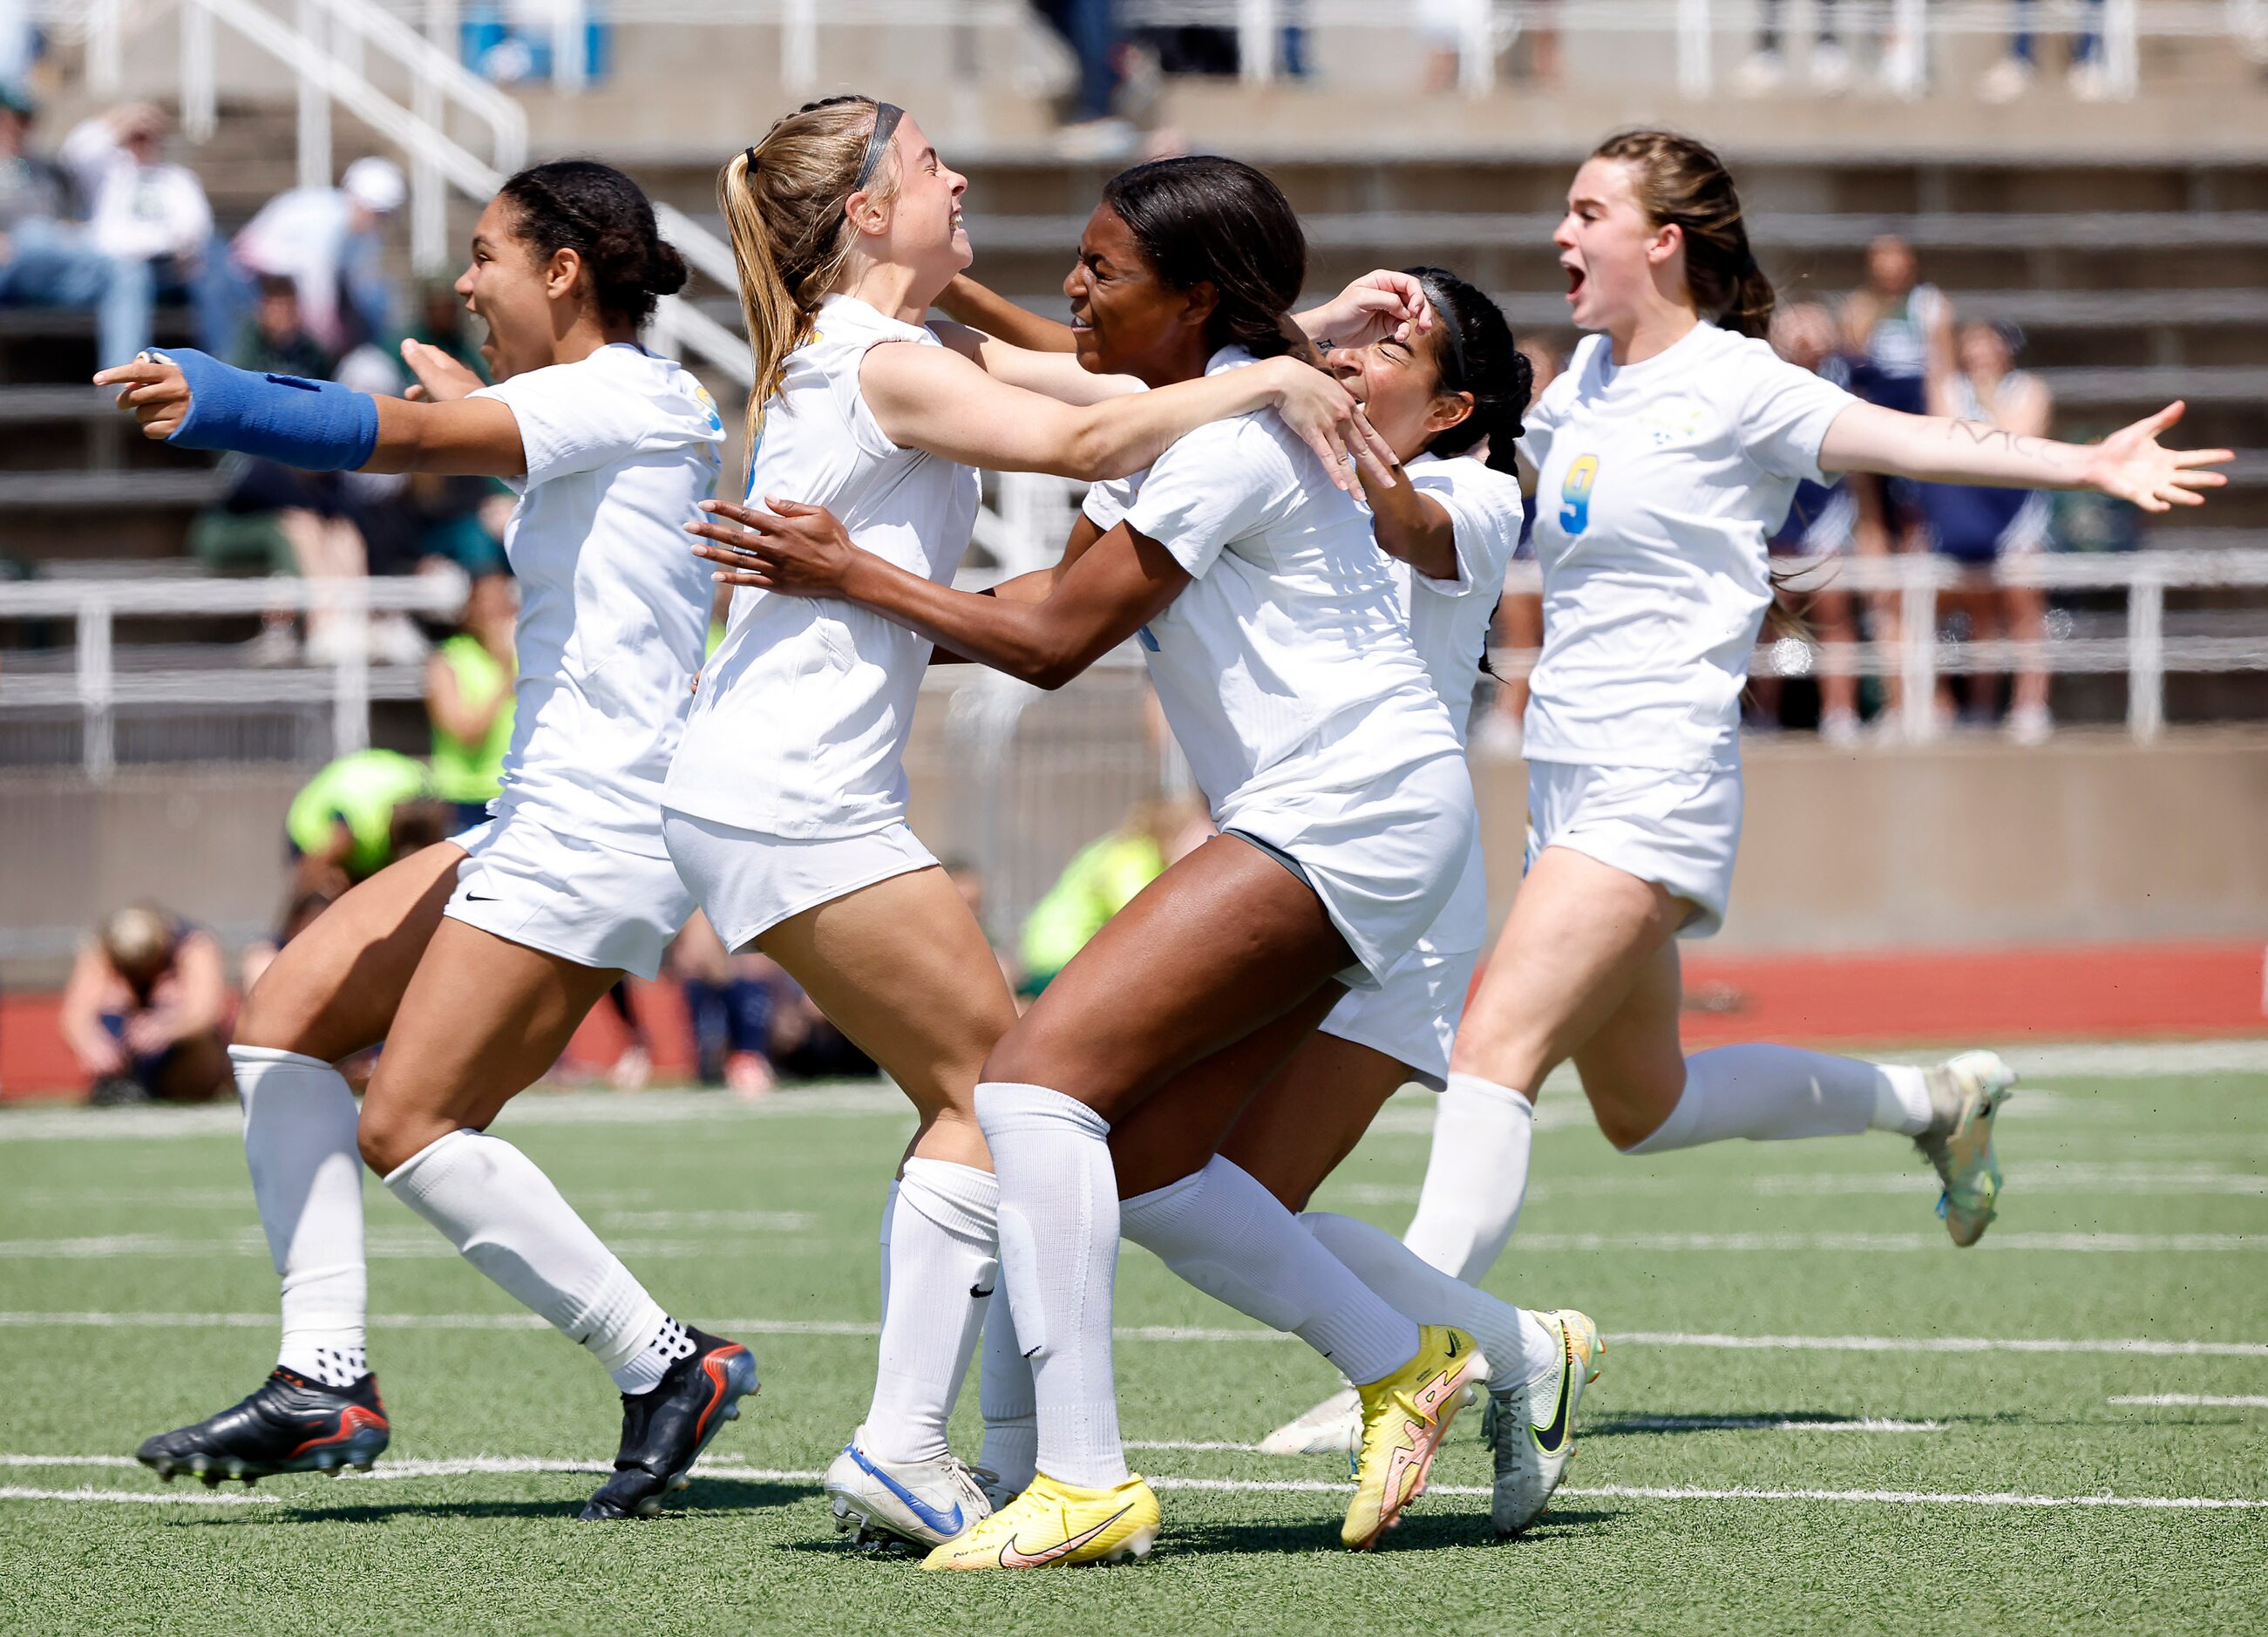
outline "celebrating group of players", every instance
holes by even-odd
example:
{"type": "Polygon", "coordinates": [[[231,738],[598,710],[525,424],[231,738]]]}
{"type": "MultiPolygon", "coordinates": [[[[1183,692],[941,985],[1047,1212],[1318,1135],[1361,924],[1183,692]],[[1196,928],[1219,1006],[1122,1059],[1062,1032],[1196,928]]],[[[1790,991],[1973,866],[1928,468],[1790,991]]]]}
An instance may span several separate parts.
{"type": "Polygon", "coordinates": [[[1035,321],[970,282],[959,177],[900,107],[837,96],[785,116],[720,174],[755,365],[742,503],[713,501],[726,429],[692,375],[638,345],[640,326],[687,276],[635,184],[602,164],[556,161],[513,175],[482,214],[458,291],[487,326],[494,386],[413,342],[409,401],[238,371],[184,350],[102,373],[151,438],[327,469],[493,474],[519,492],[506,548],[523,591],[515,741],[490,821],[357,887],[285,949],[247,999],[232,1051],[254,1191],[282,1283],[283,1345],[274,1373],[244,1402],[140,1448],[158,1474],[242,1478],[372,1463],[390,1434],[364,1350],[364,1164],[496,1282],[598,1357],[624,1396],[621,1452],[584,1518],[652,1515],[757,1383],[748,1349],[672,1317],[519,1150],[485,1129],[623,971],[649,976],[696,903],[726,943],[777,959],[909,1097],[921,1118],[882,1213],[883,1314],[873,1405],[824,1478],[839,1523],[925,1549],[930,1568],[1019,1568],[1143,1556],[1161,1528],[1157,1496],[1124,1463],[1111,1363],[1113,1279],[1122,1235],[1221,1301],[1313,1345],[1351,1384],[1270,1442],[1356,1455],[1345,1544],[1370,1548],[1417,1493],[1460,1405],[1485,1392],[1498,1532],[1528,1527],[1559,1482],[1603,1344],[1583,1313],[1518,1309],[1479,1289],[1520,1209],[1535,1090],[1572,1058],[1606,1136],[1624,1152],[1882,1129],[1911,1137],[1940,1173],[1952,1239],[1973,1243],[1996,1208],[1992,1119],[2015,1076],[1985,1051],[1924,1071],[1758,1044],[1682,1054],[1676,939],[1712,933],[1723,915],[1742,821],[1737,701],[1771,591],[1764,546],[1800,481],[1858,469],[1955,483],[2095,489],[2155,511],[2199,502],[2228,453],[2161,447],[2179,405],[2088,447],[1870,406],[1774,356],[1761,338],[1772,310],[1729,175],[1705,147],[1660,131],[1611,137],[1577,172],[1555,240],[1583,346],[1537,402],[1502,313],[1449,270],[1379,271],[1300,313],[1307,248],[1292,210],[1260,171],[1219,157],[1146,163],[1107,184],[1064,283],[1070,325],[1035,321]],[[1134,640],[1218,830],[1137,897],[1020,1016],[970,911],[907,822],[903,750],[924,668],[971,661],[1051,688],[1134,640]],[[1522,530],[1521,467],[1531,472],[1547,640],[1528,705],[1529,837],[1522,889],[1469,1007],[1487,915],[1464,736],[1492,610],[1522,530]],[[1433,1157],[1409,1241],[1306,1205],[1390,1095],[1413,1079],[1442,1089],[1433,1157]],[[979,504],[978,468],[1051,472],[1094,485],[1057,564],[976,594],[952,586],[979,504]],[[947,1447],[948,1416],[981,1344],[984,1449],[971,1465],[947,1447]],[[723,646],[703,660],[712,579],[736,586],[723,646]],[[333,1064],[385,1043],[361,1107],[333,1064]]]}

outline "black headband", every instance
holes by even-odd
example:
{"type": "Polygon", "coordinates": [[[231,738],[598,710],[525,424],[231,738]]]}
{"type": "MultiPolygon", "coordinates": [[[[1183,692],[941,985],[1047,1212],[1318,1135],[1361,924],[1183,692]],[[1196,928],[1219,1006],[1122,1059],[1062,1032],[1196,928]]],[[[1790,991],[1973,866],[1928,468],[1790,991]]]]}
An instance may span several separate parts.
{"type": "Polygon", "coordinates": [[[871,182],[904,114],[902,107],[888,102],[877,102],[874,122],[866,144],[860,168],[850,191],[856,193],[871,182]]]}

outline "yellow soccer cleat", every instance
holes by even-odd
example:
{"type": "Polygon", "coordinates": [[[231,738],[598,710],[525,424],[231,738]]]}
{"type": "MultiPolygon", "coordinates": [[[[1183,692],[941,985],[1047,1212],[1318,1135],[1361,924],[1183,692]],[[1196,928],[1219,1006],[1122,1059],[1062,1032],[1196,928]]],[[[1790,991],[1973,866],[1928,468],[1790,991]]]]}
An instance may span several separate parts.
{"type": "Polygon", "coordinates": [[[1083,1489],[1059,1483],[1042,1473],[1017,1498],[931,1552],[922,1566],[926,1570],[1023,1569],[1143,1559],[1151,1551],[1159,1531],[1162,1515],[1155,1493],[1138,1474],[1112,1489],[1083,1489]]]}
{"type": "Polygon", "coordinates": [[[1353,1550],[1369,1550],[1397,1519],[1402,1509],[1423,1493],[1434,1455],[1472,1385],[1486,1381],[1488,1362],[1470,1337],[1447,1326],[1421,1326],[1419,1351],[1409,1363],[1383,1380],[1359,1387],[1363,1430],[1356,1471],[1357,1490],[1341,1531],[1344,1543],[1353,1550]]]}
{"type": "Polygon", "coordinates": [[[1972,1050],[1925,1072],[1934,1117],[1931,1127],[1914,1139],[1939,1175],[1943,1189],[1938,1210],[1955,1246],[1965,1248],[1976,1243],[1997,1214],[1997,1198],[2004,1180],[1993,1147],[1994,1117],[2017,1084],[2017,1073],[1994,1052],[1972,1050]]]}

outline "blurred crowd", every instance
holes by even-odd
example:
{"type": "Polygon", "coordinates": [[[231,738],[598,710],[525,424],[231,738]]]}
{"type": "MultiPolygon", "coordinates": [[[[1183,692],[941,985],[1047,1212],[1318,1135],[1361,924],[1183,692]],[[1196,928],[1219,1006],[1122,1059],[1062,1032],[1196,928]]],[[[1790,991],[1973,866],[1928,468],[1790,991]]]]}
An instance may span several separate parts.
{"type": "MultiPolygon", "coordinates": [[[[1737,87],[1747,96],[1773,95],[1798,86],[1821,96],[1838,96],[1859,88],[1870,74],[1884,89],[1911,94],[1920,91],[1926,56],[1918,41],[1899,38],[1893,21],[1867,39],[1852,38],[1841,0],[1812,0],[1813,33],[1799,74],[1793,72],[1785,23],[1787,0],[1759,0],[1761,13],[1754,51],[1739,71],[1737,87]],[[1900,63],[1913,64],[1901,82],[1900,63]]],[[[2038,0],[2009,0],[2013,25],[2001,53],[1977,82],[1975,94],[1989,104],[2013,103],[2037,87],[2044,55],[2034,26],[2038,0]]],[[[2103,0],[2082,0],[2085,26],[2063,37],[2062,59],[2068,93],[2081,101],[2102,101],[2116,92],[2105,65],[2102,26],[2103,0]]]]}

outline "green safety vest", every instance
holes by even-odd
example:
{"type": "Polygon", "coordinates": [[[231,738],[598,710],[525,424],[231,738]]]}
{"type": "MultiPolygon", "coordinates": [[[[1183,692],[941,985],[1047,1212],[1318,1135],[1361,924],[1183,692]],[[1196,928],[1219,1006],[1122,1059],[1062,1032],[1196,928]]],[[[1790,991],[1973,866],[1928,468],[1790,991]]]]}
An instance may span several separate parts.
{"type": "MultiPolygon", "coordinates": [[[[431,730],[433,787],[441,799],[457,804],[483,804],[497,797],[501,785],[505,756],[512,741],[515,704],[508,696],[495,715],[484,737],[477,742],[461,741],[434,721],[431,730]]],[[[461,696],[477,708],[511,689],[513,680],[506,669],[475,637],[462,633],[445,640],[437,653],[453,673],[461,696]]]]}
{"type": "Polygon", "coordinates": [[[320,855],[330,848],[334,823],[345,822],[353,841],[345,864],[350,876],[358,881],[373,874],[390,862],[392,815],[404,802],[433,797],[431,776],[423,763],[396,752],[370,748],[336,760],[323,768],[295,797],[285,815],[287,836],[304,854],[320,855]]]}
{"type": "Polygon", "coordinates": [[[1164,871],[1164,858],[1156,842],[1147,835],[1111,833],[1082,850],[1028,915],[1022,929],[1020,951],[1027,971],[1035,978],[1058,971],[1119,911],[1164,871]]]}

